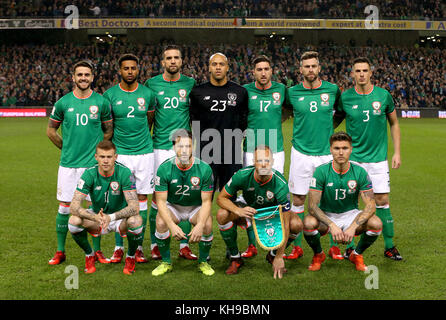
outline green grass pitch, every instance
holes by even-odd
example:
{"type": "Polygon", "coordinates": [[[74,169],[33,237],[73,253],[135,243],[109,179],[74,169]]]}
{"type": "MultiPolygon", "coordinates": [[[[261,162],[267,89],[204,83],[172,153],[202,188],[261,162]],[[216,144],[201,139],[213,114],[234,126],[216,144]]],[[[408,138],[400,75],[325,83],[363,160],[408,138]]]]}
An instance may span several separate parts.
{"type": "MultiPolygon", "coordinates": [[[[446,299],[446,252],[444,248],[446,241],[446,198],[444,194],[446,175],[446,121],[439,119],[400,119],[402,138],[402,167],[391,171],[391,208],[395,223],[395,242],[404,258],[400,263],[383,258],[383,243],[382,236],[364,255],[366,264],[376,266],[378,271],[378,289],[367,289],[365,284],[369,275],[356,271],[350,262],[327,259],[318,273],[306,271],[312,256],[311,248],[303,241],[304,257],[296,261],[286,261],[288,272],[282,280],[273,280],[271,266],[265,261],[265,251],[259,248],[259,256],[248,260],[238,275],[228,276],[224,272],[228,264],[224,257],[225,248],[215,222],[211,264],[217,272],[213,277],[206,277],[198,272],[196,263],[176,258],[178,242],[172,240],[173,272],[161,278],[151,277],[151,271],[159,262],[137,265],[135,275],[127,276],[122,273],[123,265],[97,265],[97,273],[90,275],[83,274],[84,256],[69,234],[67,238],[67,261],[57,267],[46,264],[56,250],[55,220],[58,204],[56,197],[56,180],[60,152],[50,142],[45,133],[47,119],[4,119],[0,120],[0,196],[0,299],[146,299],[150,300],[171,299],[256,299],[261,300],[296,299],[446,299]],[[79,289],[66,289],[65,282],[70,273],[64,272],[69,265],[79,268],[79,289]]],[[[288,120],[284,125],[287,158],[285,176],[288,177],[289,156],[292,121],[288,120]]],[[[106,256],[111,256],[115,238],[110,234],[102,238],[102,248],[106,256]]],[[[246,248],[246,232],[239,228],[239,246],[242,251],[246,248]]],[[[323,249],[328,251],[328,236],[322,239],[323,249]]],[[[149,252],[150,239],[146,234],[145,251],[149,252]]],[[[217,206],[214,201],[213,212],[215,217],[217,206]]],[[[197,245],[192,245],[193,252],[198,252],[197,245]]]]}

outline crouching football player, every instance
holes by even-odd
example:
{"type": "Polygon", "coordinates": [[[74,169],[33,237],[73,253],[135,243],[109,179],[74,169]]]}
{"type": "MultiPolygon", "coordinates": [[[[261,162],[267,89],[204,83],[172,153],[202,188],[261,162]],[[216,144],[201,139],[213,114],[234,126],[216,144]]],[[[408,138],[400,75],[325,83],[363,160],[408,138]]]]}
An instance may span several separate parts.
{"type": "Polygon", "coordinates": [[[290,214],[289,192],[288,183],[282,174],[272,168],[274,160],[272,151],[268,146],[262,145],[258,145],[254,152],[254,165],[246,167],[237,171],[227,183],[218,197],[217,202],[220,207],[217,213],[217,220],[222,237],[229,252],[230,264],[226,271],[228,275],[236,274],[244,263],[239,252],[237,244],[237,230],[236,225],[242,221],[247,219],[252,221],[258,209],[266,208],[279,205],[283,206],[283,219],[284,239],[288,239],[277,250],[269,251],[266,258],[268,262],[272,264],[274,274],[274,278],[282,278],[283,273],[286,272],[283,256],[286,246],[293,242],[297,235],[301,232],[303,227],[302,222],[298,216],[294,214],[290,214]],[[243,193],[243,196],[248,206],[242,208],[238,207],[231,199],[240,189],[243,193]]]}
{"type": "Polygon", "coordinates": [[[158,168],[155,179],[155,188],[158,210],[156,221],[156,230],[155,234],[162,261],[152,272],[152,276],[160,276],[172,270],[170,247],[171,236],[177,240],[187,239],[186,235],[178,224],[182,221],[188,221],[194,226],[188,235],[190,243],[199,242],[198,268],[204,275],[212,276],[215,272],[207,262],[213,238],[212,229],[212,218],[211,213],[213,186],[213,175],[211,167],[206,163],[192,155],[192,133],[184,129],[178,129],[173,135],[173,148],[176,155],[165,161],[158,168]]]}
{"type": "Polygon", "coordinates": [[[142,219],[139,214],[139,206],[136,188],[130,179],[131,175],[131,170],[116,161],[117,157],[115,145],[111,141],[105,140],[97,144],[95,158],[99,164],[86,170],[79,180],[70,208],[72,215],[69,220],[69,229],[75,242],[83,249],[86,255],[86,262],[85,273],[92,273],[96,271],[94,253],[88,241],[87,232],[94,236],[111,232],[119,232],[121,236],[128,238],[129,245],[124,270],[124,274],[133,274],[135,267],[135,254],[142,231],[142,219]],[[82,208],[81,203],[89,193],[92,201],[92,210],[82,208]]]}
{"type": "Polygon", "coordinates": [[[330,151],[333,156],[333,160],[316,168],[310,184],[309,199],[309,215],[304,218],[304,238],[313,250],[314,254],[309,270],[318,271],[326,257],[321,247],[320,236],[330,232],[335,242],[347,244],[351,242],[354,236],[362,234],[356,249],[349,252],[348,258],[356,267],[360,271],[366,271],[367,267],[364,263],[362,254],[378,237],[382,229],[382,222],[375,214],[375,205],[373,189],[366,170],[357,164],[348,160],[352,151],[352,141],[350,136],[344,132],[336,132],[330,138],[330,151]],[[361,212],[358,208],[358,200],[360,194],[365,206],[361,212]]]}

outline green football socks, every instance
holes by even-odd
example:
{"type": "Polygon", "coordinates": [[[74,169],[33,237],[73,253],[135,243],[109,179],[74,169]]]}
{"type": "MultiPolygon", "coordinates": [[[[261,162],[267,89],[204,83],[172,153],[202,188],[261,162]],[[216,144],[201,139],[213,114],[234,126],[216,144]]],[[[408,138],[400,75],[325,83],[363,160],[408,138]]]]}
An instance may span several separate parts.
{"type": "Polygon", "coordinates": [[[170,245],[171,239],[170,232],[168,231],[165,233],[161,234],[156,231],[155,234],[156,239],[158,246],[162,259],[163,262],[171,263],[170,245]]]}
{"type": "Polygon", "coordinates": [[[219,229],[223,239],[229,252],[232,256],[236,256],[240,253],[239,252],[237,244],[237,227],[235,223],[231,222],[227,223],[229,224],[223,225],[219,225],[219,229]]]}
{"type": "Polygon", "coordinates": [[[322,251],[322,249],[320,239],[321,236],[318,230],[304,230],[304,237],[308,244],[312,249],[315,254],[321,253],[322,251]]]}
{"type": "Polygon", "coordinates": [[[394,223],[393,218],[391,214],[389,206],[385,206],[379,207],[377,205],[376,210],[376,214],[381,220],[383,225],[383,229],[382,232],[386,250],[391,248],[394,247],[393,239],[394,235],[394,223]]]}
{"type": "Polygon", "coordinates": [[[208,235],[203,235],[198,245],[199,249],[199,255],[198,262],[206,262],[209,255],[212,244],[213,236],[212,232],[208,235]]]}
{"type": "Polygon", "coordinates": [[[60,205],[59,207],[59,211],[56,217],[56,224],[57,246],[57,251],[65,251],[66,235],[67,237],[68,229],[69,212],[69,205],[68,207],[60,205]]]}
{"type": "Polygon", "coordinates": [[[72,232],[72,236],[74,240],[78,245],[85,253],[86,255],[90,255],[94,252],[93,251],[88,240],[87,232],[84,228],[81,232],[73,233],[72,232]]]}

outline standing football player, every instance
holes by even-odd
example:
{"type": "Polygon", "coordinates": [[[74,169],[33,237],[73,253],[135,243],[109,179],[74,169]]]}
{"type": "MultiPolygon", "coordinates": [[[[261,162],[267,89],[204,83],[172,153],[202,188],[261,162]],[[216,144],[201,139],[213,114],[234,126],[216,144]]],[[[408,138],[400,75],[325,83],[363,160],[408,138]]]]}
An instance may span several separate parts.
{"type": "MultiPolygon", "coordinates": [[[[120,83],[110,88],[103,95],[109,100],[114,121],[114,131],[112,140],[116,146],[118,156],[117,161],[130,169],[135,180],[139,203],[139,213],[142,217],[143,227],[135,257],[137,263],[144,263],[148,261],[144,256],[142,247],[147,221],[147,195],[153,193],[153,174],[154,166],[153,145],[150,130],[154,115],[156,101],[153,91],[138,83],[139,67],[139,58],[132,54],[123,54],[118,61],[119,73],[121,77],[120,83]]],[[[123,256],[123,240],[119,233],[115,233],[116,245],[111,261],[113,263],[119,263],[123,256]]]]}
{"type": "Polygon", "coordinates": [[[70,205],[78,181],[85,169],[94,165],[96,161],[94,156],[96,144],[103,139],[110,140],[113,132],[113,124],[108,101],[90,88],[94,78],[93,72],[94,68],[89,61],[80,61],[74,65],[72,79],[74,83],[73,91],[65,95],[57,101],[50,116],[46,132],[48,137],[55,146],[61,150],[61,155],[58,173],[57,190],[57,199],[60,203],[58,213],[56,218],[57,250],[53,258],[49,262],[50,266],[62,263],[66,259],[65,248],[66,236],[68,232],[68,222],[70,211],[70,205]],[[63,130],[62,137],[57,132],[61,125],[63,130]]]}
{"type": "MultiPolygon", "coordinates": [[[[252,61],[253,70],[253,74],[255,81],[244,86],[247,90],[249,99],[248,105],[249,111],[247,119],[247,131],[246,138],[243,145],[244,155],[244,159],[243,163],[244,167],[254,165],[254,150],[258,144],[267,145],[271,149],[274,162],[273,168],[283,174],[284,170],[285,154],[283,145],[282,122],[284,119],[282,116],[283,105],[285,101],[286,89],[285,85],[271,80],[273,71],[271,62],[269,58],[263,55],[260,55],[252,61]]],[[[248,222],[247,232],[248,236],[248,248],[240,255],[244,258],[248,258],[257,255],[256,243],[254,233],[253,226],[248,222]]]]}
{"type": "MultiPolygon", "coordinates": [[[[304,216],[304,206],[310,183],[315,168],[322,164],[326,163],[332,159],[330,152],[329,139],[333,131],[333,112],[337,107],[338,101],[341,93],[337,85],[321,80],[319,76],[321,69],[318,52],[309,51],[302,54],[300,64],[300,71],[303,76],[303,82],[288,89],[286,106],[292,107],[294,117],[289,180],[290,191],[293,196],[291,211],[297,213],[302,220],[304,216]]],[[[304,255],[301,246],[301,236],[297,236],[292,253],[284,258],[291,259],[296,259],[304,255]]],[[[343,259],[338,247],[332,246],[329,252],[330,256],[335,259],[343,259]]]]}
{"type": "Polygon", "coordinates": [[[387,159],[388,146],[387,123],[389,123],[391,136],[393,141],[394,152],[391,162],[392,169],[397,169],[401,166],[400,143],[400,129],[392,96],[387,90],[376,86],[371,82],[372,73],[372,66],[370,60],[365,57],[359,57],[353,60],[352,69],[352,76],[355,82],[355,86],[345,91],[341,96],[339,110],[334,119],[335,126],[339,125],[345,117],[347,133],[351,135],[353,142],[353,150],[351,159],[361,164],[367,171],[372,181],[376,204],[376,215],[383,221],[383,235],[385,246],[383,256],[398,261],[403,259],[393,242],[394,232],[394,221],[390,210],[389,197],[390,189],[389,166],[387,159]]]}
{"type": "MultiPolygon", "coordinates": [[[[164,70],[163,73],[150,79],[145,82],[145,86],[149,87],[155,94],[157,101],[157,106],[155,113],[153,135],[154,157],[154,174],[162,163],[176,154],[172,148],[171,137],[172,133],[181,128],[190,130],[190,121],[189,98],[192,89],[195,85],[195,80],[180,73],[182,65],[182,54],[179,46],[173,45],[168,45],[163,50],[161,62],[164,70]]],[[[156,201],[156,192],[152,197],[152,202],[149,216],[149,220],[151,239],[152,243],[151,248],[152,259],[157,260],[161,259],[161,255],[157,246],[155,237],[157,208],[156,201]]],[[[187,239],[180,240],[180,247],[179,256],[189,260],[197,260],[197,256],[189,248],[187,239]]],[[[180,226],[186,235],[191,231],[191,225],[189,221],[185,220],[180,222],[180,226]]]]}

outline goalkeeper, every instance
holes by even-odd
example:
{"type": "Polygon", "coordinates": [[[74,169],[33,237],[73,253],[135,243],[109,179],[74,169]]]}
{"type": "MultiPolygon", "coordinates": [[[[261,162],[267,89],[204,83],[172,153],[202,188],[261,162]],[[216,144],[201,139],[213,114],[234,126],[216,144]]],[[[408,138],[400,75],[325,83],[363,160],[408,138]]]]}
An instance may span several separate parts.
{"type": "Polygon", "coordinates": [[[269,251],[266,257],[267,261],[273,265],[274,277],[282,278],[283,273],[286,272],[283,256],[284,251],[287,245],[291,243],[302,230],[303,226],[302,222],[298,216],[289,214],[290,205],[288,184],[285,178],[277,171],[272,169],[273,163],[272,151],[268,146],[262,145],[258,145],[254,152],[254,165],[243,168],[237,171],[227,183],[217,199],[217,203],[220,207],[217,213],[217,220],[220,232],[227,247],[231,263],[225,274],[237,274],[243,263],[237,244],[237,224],[251,223],[251,220],[258,209],[281,205],[283,213],[283,229],[284,239],[288,239],[277,250],[277,254],[273,251],[269,251]],[[242,191],[247,204],[247,206],[243,208],[238,207],[231,199],[238,191],[242,191]]]}

